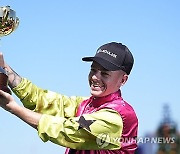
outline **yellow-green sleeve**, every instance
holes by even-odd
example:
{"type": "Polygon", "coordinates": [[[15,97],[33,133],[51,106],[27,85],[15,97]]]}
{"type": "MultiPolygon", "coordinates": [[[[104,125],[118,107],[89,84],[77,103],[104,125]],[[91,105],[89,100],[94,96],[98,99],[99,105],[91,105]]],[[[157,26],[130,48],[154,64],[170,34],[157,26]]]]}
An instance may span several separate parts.
{"type": "Polygon", "coordinates": [[[46,115],[44,114],[41,118],[39,122],[38,129],[38,133],[41,139],[45,142],[49,140],[50,141],[59,145],[66,147],[73,148],[71,149],[87,150],[110,149],[112,150],[119,149],[121,145],[120,144],[119,140],[122,133],[123,124],[121,116],[116,111],[109,109],[102,109],[100,110],[95,112],[91,114],[85,114],[79,117],[63,118],[64,117],[46,115]]]}
{"type": "Polygon", "coordinates": [[[33,84],[33,83],[25,78],[22,78],[22,80],[20,84],[17,87],[13,88],[13,91],[15,95],[19,98],[25,107],[39,113],[46,114],[54,116],[69,117],[75,116],[76,111],[79,104],[84,99],[86,99],[84,97],[80,97],[74,96],[70,97],[63,95],[47,90],[42,89],[33,84]]]}

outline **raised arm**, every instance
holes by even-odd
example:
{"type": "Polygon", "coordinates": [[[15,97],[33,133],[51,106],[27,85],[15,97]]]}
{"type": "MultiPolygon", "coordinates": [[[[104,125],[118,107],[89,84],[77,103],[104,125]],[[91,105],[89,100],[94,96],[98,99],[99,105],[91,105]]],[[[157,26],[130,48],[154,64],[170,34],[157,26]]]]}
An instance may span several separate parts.
{"type": "Polygon", "coordinates": [[[15,72],[8,64],[4,62],[3,54],[1,52],[0,54],[0,66],[5,70],[7,75],[8,75],[8,84],[11,89],[17,97],[18,97],[25,107],[29,109],[39,113],[44,114],[58,115],[63,117],[65,116],[69,117],[75,115],[78,104],[85,98],[79,97],[67,97],[63,95],[44,89],[40,88],[27,79],[22,77],[15,72]],[[68,108],[71,108],[71,112],[69,112],[68,108]]]}

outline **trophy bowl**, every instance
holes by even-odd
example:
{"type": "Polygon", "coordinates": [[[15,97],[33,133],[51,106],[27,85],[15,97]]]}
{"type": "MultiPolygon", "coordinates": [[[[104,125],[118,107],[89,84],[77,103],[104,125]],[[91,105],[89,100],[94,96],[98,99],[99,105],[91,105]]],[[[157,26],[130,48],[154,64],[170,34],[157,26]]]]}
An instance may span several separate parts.
{"type": "Polygon", "coordinates": [[[0,7],[0,37],[8,35],[11,33],[18,27],[19,23],[19,19],[20,18],[16,17],[16,12],[14,10],[10,9],[10,6],[3,6],[5,7],[0,7]]]}

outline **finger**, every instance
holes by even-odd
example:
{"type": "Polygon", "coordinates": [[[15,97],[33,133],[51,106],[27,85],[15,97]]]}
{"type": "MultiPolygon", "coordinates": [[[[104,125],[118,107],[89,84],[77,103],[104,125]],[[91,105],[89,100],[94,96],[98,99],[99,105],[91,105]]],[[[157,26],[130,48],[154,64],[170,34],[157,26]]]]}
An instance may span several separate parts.
{"type": "Polygon", "coordinates": [[[2,52],[0,52],[0,67],[4,67],[4,60],[2,52]]]}
{"type": "Polygon", "coordinates": [[[2,90],[0,90],[0,95],[6,97],[7,97],[9,96],[10,95],[2,90]]]}

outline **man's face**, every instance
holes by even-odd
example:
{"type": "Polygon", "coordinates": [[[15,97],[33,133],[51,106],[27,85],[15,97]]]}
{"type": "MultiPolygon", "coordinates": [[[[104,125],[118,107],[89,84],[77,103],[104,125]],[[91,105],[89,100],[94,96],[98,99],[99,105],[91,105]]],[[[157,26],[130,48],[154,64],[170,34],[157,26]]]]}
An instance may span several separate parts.
{"type": "Polygon", "coordinates": [[[119,89],[121,85],[125,83],[127,79],[127,75],[122,71],[121,70],[115,71],[109,71],[104,68],[99,64],[97,62],[93,62],[91,66],[91,68],[88,79],[89,79],[90,91],[93,96],[98,97],[102,97],[110,94],[115,92],[119,89]]]}

